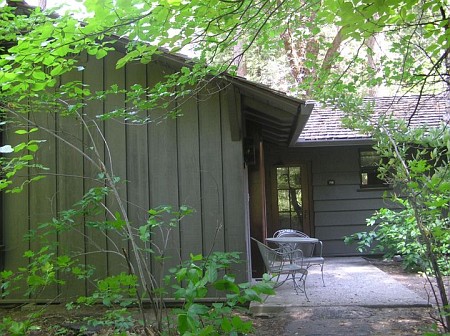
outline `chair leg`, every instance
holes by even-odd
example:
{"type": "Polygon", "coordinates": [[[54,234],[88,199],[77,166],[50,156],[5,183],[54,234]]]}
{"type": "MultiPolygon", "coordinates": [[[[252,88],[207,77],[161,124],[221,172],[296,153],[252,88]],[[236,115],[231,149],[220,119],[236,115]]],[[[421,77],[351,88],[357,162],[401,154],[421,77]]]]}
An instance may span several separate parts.
{"type": "Polygon", "coordinates": [[[322,263],[321,268],[321,273],[323,285],[323,287],[326,287],[324,280],[323,268],[324,266],[322,263]]]}
{"type": "Polygon", "coordinates": [[[306,287],[306,279],[304,279],[303,282],[303,291],[307,300],[307,302],[310,302],[309,298],[307,294],[306,287]]]}
{"type": "Polygon", "coordinates": [[[323,269],[324,265],[322,264],[309,264],[307,267],[308,270],[311,266],[318,265],[321,267],[321,275],[323,286],[324,287],[326,287],[324,280],[324,276],[323,269]]]}
{"type": "MultiPolygon", "coordinates": [[[[292,276],[293,286],[296,293],[297,296],[298,294],[298,287],[299,287],[296,280],[295,275],[295,273],[291,273],[290,275],[292,276]]],[[[288,276],[289,278],[289,275],[288,276]]]]}
{"type": "Polygon", "coordinates": [[[274,288],[277,288],[282,285],[287,281],[290,279],[292,279],[294,289],[297,295],[299,294],[299,290],[304,293],[306,298],[308,302],[310,301],[306,291],[306,280],[307,274],[302,274],[298,279],[296,276],[297,273],[288,273],[287,275],[286,273],[286,278],[281,281],[279,281],[281,274],[277,274],[279,275],[272,277],[273,280],[276,276],[274,288]],[[301,286],[299,283],[300,281],[302,284],[301,286]]]}
{"type": "MultiPolygon", "coordinates": [[[[285,283],[289,278],[289,274],[287,275],[285,279],[280,282],[279,279],[281,275],[281,273],[279,273],[276,277],[274,288],[277,288],[285,283]]],[[[272,279],[274,278],[273,276],[272,279]]]]}
{"type": "Polygon", "coordinates": [[[297,296],[298,294],[298,290],[299,290],[304,293],[306,298],[308,302],[310,301],[306,290],[306,280],[307,274],[302,274],[299,279],[298,281],[294,274],[292,274],[293,284],[294,282],[294,288],[296,292],[297,296]],[[302,288],[300,287],[299,280],[302,284],[302,288]]]}

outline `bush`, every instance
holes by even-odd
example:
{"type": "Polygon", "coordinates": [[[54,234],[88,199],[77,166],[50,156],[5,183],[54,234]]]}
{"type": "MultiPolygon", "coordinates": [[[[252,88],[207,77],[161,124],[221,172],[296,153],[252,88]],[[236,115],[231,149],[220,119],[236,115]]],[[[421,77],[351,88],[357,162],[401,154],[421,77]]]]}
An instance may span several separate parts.
{"type": "MultiPolygon", "coordinates": [[[[274,291],[271,284],[267,282],[263,282],[253,285],[249,283],[237,284],[233,275],[229,273],[230,265],[239,261],[239,254],[235,252],[215,252],[206,258],[201,255],[191,255],[191,260],[177,267],[170,270],[176,282],[172,287],[175,289],[175,298],[185,302],[183,306],[173,311],[176,328],[180,335],[231,335],[246,334],[252,331],[252,323],[244,321],[236,313],[251,301],[262,301],[261,294],[272,295],[274,291]],[[210,290],[218,291],[223,299],[210,305],[204,304],[200,301],[206,298],[210,290]]],[[[173,278],[169,276],[165,278],[169,284],[173,278]]]]}
{"type": "MultiPolygon", "coordinates": [[[[383,254],[384,257],[389,259],[396,255],[402,255],[402,264],[405,269],[412,271],[428,270],[429,266],[426,248],[422,241],[418,227],[415,221],[413,210],[408,207],[403,210],[380,209],[371,218],[367,219],[367,226],[374,228],[369,231],[356,233],[352,235],[345,237],[344,242],[348,244],[356,243],[358,252],[368,252],[376,254],[383,254]]],[[[439,257],[438,259],[443,268],[445,274],[449,274],[449,269],[447,260],[447,256],[449,251],[449,241],[450,235],[446,229],[446,223],[435,220],[432,231],[435,235],[439,235],[439,239],[435,239],[436,243],[434,247],[436,253],[439,257]]]]}

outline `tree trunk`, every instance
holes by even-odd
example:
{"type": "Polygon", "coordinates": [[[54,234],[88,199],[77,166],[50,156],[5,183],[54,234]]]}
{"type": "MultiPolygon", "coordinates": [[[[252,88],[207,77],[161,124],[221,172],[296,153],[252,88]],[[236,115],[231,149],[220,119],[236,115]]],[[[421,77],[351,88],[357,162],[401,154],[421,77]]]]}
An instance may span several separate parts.
{"type": "MultiPolygon", "coordinates": [[[[373,71],[377,70],[376,69],[376,66],[374,56],[375,36],[371,35],[365,42],[366,45],[368,50],[367,51],[367,67],[373,71]]],[[[368,90],[368,95],[372,97],[376,96],[377,91],[377,87],[370,87],[369,92],[368,90]]]]}
{"type": "MultiPolygon", "coordinates": [[[[281,36],[283,42],[290,68],[290,71],[295,81],[300,84],[304,82],[305,78],[308,78],[312,83],[317,75],[314,69],[307,67],[306,62],[309,58],[317,58],[319,55],[319,43],[317,39],[313,38],[306,40],[295,40],[289,27],[281,36]]],[[[331,45],[327,51],[321,66],[321,70],[329,71],[334,63],[334,57],[339,51],[339,49],[343,41],[343,36],[342,31],[344,28],[343,26],[337,33],[333,40],[331,45]]],[[[306,20],[310,23],[314,21],[317,15],[313,14],[306,20]]],[[[311,88],[306,90],[306,95],[309,96],[311,88]]]]}
{"type": "Polygon", "coordinates": [[[234,46],[233,51],[233,65],[237,66],[237,75],[245,78],[247,74],[247,69],[245,57],[243,49],[243,45],[242,40],[239,40],[238,44],[234,46]]]}

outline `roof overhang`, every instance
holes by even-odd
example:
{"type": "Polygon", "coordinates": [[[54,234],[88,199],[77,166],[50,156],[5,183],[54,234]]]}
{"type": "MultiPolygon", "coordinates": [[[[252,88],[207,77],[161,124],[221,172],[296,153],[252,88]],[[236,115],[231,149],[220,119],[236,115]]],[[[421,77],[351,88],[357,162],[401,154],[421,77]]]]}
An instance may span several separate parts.
{"type": "MultiPolygon", "coordinates": [[[[232,130],[234,140],[240,138],[239,122],[237,119],[241,117],[247,121],[251,121],[259,126],[263,140],[284,146],[291,146],[297,141],[298,137],[306,123],[307,119],[313,107],[306,106],[305,101],[292,97],[287,96],[286,94],[272,89],[267,86],[249,81],[243,78],[229,75],[225,73],[218,77],[219,82],[225,80],[226,84],[222,88],[227,88],[231,83],[237,91],[238,95],[232,94],[228,96],[236,101],[232,109],[237,110],[234,116],[235,130],[232,130]],[[242,114],[240,116],[239,109],[242,114]]],[[[177,69],[184,66],[191,67],[195,61],[184,55],[170,53],[162,49],[152,57],[155,62],[177,69]]],[[[129,40],[125,38],[120,38],[116,36],[114,46],[117,51],[122,52],[126,52],[126,46],[129,40]]],[[[35,8],[28,6],[21,2],[13,4],[19,9],[28,13],[35,8]]],[[[228,105],[234,102],[228,101],[228,105]]]]}
{"type": "Polygon", "coordinates": [[[289,146],[296,142],[301,131],[306,123],[308,113],[312,110],[312,106],[307,106],[304,100],[299,99],[292,97],[263,85],[249,81],[239,77],[227,76],[227,81],[231,83],[239,91],[241,98],[241,106],[244,118],[246,122],[250,122],[258,126],[263,140],[272,143],[282,146],[289,146]]]}

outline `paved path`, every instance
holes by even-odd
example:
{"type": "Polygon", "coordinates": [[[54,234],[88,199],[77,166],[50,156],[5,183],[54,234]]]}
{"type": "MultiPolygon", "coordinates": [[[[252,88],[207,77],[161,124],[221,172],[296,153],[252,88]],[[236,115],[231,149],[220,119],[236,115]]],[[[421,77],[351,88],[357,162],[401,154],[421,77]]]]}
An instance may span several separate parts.
{"type": "Polygon", "coordinates": [[[252,303],[251,310],[254,314],[276,312],[295,307],[328,307],[351,306],[396,308],[394,307],[425,307],[430,306],[427,300],[420,297],[384,272],[380,270],[361,257],[347,257],[343,258],[329,258],[325,260],[324,273],[326,287],[323,287],[320,275],[320,266],[311,266],[306,283],[306,290],[310,301],[308,302],[304,294],[300,293],[296,295],[291,282],[287,282],[275,290],[277,294],[267,298],[263,304],[252,303]]]}
{"type": "Polygon", "coordinates": [[[428,316],[431,310],[430,305],[427,301],[395,280],[391,276],[372,265],[364,259],[359,257],[326,259],[324,271],[326,288],[322,286],[319,266],[310,268],[306,288],[310,301],[308,302],[304,294],[296,295],[291,283],[287,283],[276,289],[277,295],[269,296],[263,304],[253,303],[250,308],[255,317],[256,327],[255,336],[348,336],[380,336],[391,335],[400,336],[423,335],[425,329],[429,331],[434,321],[428,316]]]}

